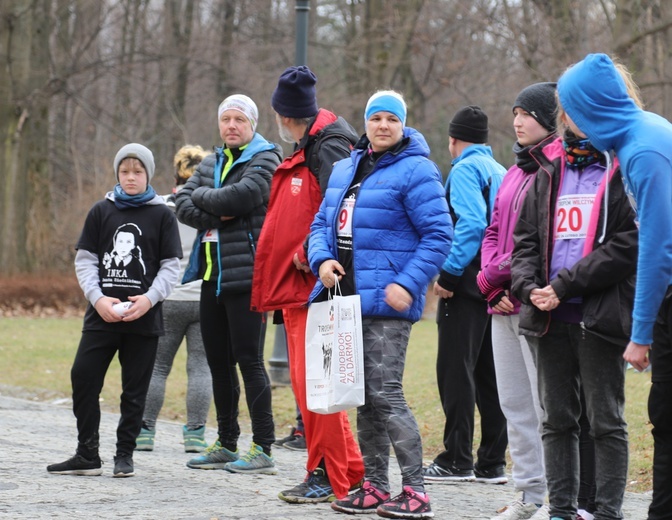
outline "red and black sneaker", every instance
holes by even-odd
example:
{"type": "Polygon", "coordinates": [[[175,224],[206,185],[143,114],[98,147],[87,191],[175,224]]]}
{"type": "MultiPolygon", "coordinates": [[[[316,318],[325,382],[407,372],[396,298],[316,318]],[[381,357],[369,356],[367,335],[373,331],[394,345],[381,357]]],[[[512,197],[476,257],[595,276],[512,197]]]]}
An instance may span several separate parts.
{"type": "Polygon", "coordinates": [[[332,502],[331,507],[337,511],[351,514],[370,513],[375,513],[378,507],[389,500],[390,494],[377,489],[366,480],[359,490],[342,499],[332,502]]]}
{"type": "Polygon", "coordinates": [[[431,511],[429,496],[425,493],[421,493],[414,490],[409,486],[404,486],[402,493],[379,506],[376,511],[379,516],[387,518],[400,519],[425,519],[432,518],[435,514],[431,511]]]}

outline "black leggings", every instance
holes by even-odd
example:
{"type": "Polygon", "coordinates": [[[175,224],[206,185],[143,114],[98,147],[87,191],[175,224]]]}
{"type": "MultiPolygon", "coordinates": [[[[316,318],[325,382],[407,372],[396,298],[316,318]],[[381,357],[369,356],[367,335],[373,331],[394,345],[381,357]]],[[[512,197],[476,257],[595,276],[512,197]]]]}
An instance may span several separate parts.
{"type": "Polygon", "coordinates": [[[250,292],[220,295],[218,300],[216,293],[217,283],[203,282],[201,291],[200,310],[202,335],[208,362],[212,376],[213,394],[217,415],[219,441],[225,446],[235,449],[240,433],[238,421],[240,386],[236,365],[240,368],[245,388],[245,394],[252,425],[253,442],[267,450],[275,440],[271,400],[271,384],[265,367],[263,353],[262,314],[250,310],[250,292]]]}

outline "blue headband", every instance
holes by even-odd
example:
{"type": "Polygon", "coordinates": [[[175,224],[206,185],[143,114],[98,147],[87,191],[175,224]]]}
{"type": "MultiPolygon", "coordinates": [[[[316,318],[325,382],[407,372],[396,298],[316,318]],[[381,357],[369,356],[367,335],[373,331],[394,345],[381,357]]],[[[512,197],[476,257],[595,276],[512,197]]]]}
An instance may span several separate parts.
{"type": "Polygon", "coordinates": [[[393,114],[401,121],[402,125],[405,125],[407,109],[405,104],[401,98],[397,96],[385,93],[379,95],[375,94],[370,98],[365,110],[365,122],[374,114],[378,112],[385,111],[393,114]]]}

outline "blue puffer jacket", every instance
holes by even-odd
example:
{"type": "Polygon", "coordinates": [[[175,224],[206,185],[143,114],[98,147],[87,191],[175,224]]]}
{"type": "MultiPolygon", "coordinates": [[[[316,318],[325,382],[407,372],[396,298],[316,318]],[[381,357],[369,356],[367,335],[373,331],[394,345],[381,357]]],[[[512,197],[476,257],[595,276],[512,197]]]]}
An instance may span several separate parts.
{"type": "MultiPolygon", "coordinates": [[[[416,321],[422,316],[427,286],[449,253],[452,240],[452,226],[438,168],[428,159],[429,148],[423,136],[413,128],[405,127],[404,134],[405,146],[399,151],[384,154],[378,161],[372,172],[363,180],[357,196],[353,213],[353,260],[356,291],[361,297],[363,317],[386,317],[416,321]],[[393,282],[404,287],[414,298],[412,306],[404,312],[397,312],[385,303],[385,288],[393,282]]],[[[369,145],[365,137],[359,141],[350,158],[339,161],[334,167],[323,202],[312,224],[309,245],[309,262],[314,273],[318,273],[319,267],[324,261],[337,258],[336,232],[339,212],[343,199],[353,180],[358,165],[369,145]]],[[[310,297],[310,302],[324,289],[319,279],[310,297]]]]}

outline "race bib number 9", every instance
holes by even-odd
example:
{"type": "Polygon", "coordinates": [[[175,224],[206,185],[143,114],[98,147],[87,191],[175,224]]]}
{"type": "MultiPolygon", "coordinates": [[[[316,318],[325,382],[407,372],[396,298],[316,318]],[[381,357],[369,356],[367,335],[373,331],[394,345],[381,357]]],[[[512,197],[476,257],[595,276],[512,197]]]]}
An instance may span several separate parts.
{"type": "Polygon", "coordinates": [[[590,217],[595,199],[595,195],[566,195],[559,197],[556,209],[555,224],[555,240],[586,239],[590,217]]]}
{"type": "Polygon", "coordinates": [[[354,207],[354,199],[350,198],[345,198],[340,209],[338,219],[338,237],[352,237],[352,218],[354,207]]]}

